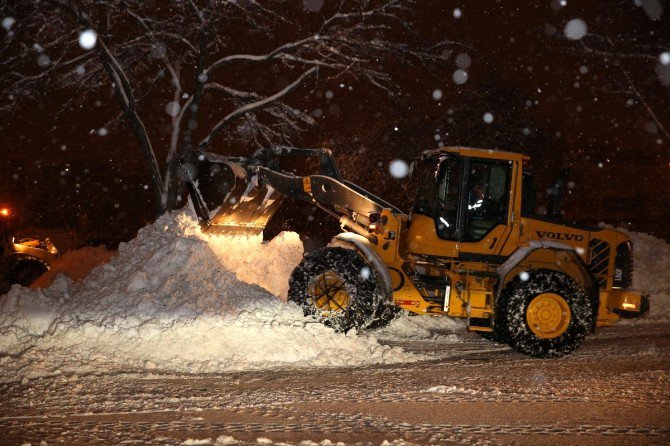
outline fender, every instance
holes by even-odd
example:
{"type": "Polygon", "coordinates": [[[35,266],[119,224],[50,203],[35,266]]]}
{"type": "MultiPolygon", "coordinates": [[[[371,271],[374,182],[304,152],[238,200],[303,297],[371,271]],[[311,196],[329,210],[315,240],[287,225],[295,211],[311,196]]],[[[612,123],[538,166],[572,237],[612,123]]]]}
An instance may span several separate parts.
{"type": "Polygon", "coordinates": [[[593,305],[593,330],[597,320],[600,301],[599,289],[596,279],[573,247],[566,244],[552,241],[541,240],[532,240],[525,246],[518,249],[501,265],[496,270],[499,280],[499,285],[496,291],[496,300],[500,294],[505,285],[509,282],[511,274],[523,262],[536,251],[540,250],[549,251],[553,251],[557,254],[563,252],[569,258],[569,262],[565,265],[560,265],[560,260],[546,266],[554,266],[557,271],[568,273],[567,269],[571,269],[582,277],[574,277],[584,288],[590,297],[593,305]],[[574,267],[570,267],[571,263],[574,267]]]}
{"type": "Polygon", "coordinates": [[[355,250],[361,253],[366,260],[373,266],[380,276],[384,292],[388,296],[392,295],[391,277],[386,265],[371,245],[368,239],[360,235],[350,232],[344,232],[335,236],[331,241],[328,246],[336,246],[355,250]]]}
{"type": "Polygon", "coordinates": [[[509,273],[513,269],[525,259],[529,254],[537,249],[542,249],[542,248],[559,250],[574,251],[574,248],[566,244],[556,242],[539,240],[531,240],[528,244],[528,246],[521,247],[515,251],[509,256],[505,262],[498,267],[496,271],[502,284],[509,273]]]}

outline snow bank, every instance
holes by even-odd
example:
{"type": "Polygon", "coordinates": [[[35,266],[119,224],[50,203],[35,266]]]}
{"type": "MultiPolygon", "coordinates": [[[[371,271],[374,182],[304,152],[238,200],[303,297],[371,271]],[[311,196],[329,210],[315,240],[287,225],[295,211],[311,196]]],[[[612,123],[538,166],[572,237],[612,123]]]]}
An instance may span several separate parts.
{"type": "Polygon", "coordinates": [[[653,236],[641,233],[628,232],[634,244],[634,262],[633,289],[650,294],[650,311],[646,318],[632,320],[633,323],[644,320],[654,321],[665,320],[670,320],[670,244],[653,236]]]}
{"type": "Polygon", "coordinates": [[[203,373],[291,366],[332,366],[411,361],[419,358],[396,347],[381,346],[373,336],[343,335],[303,317],[298,306],[280,301],[273,294],[285,296],[289,273],[302,257],[302,246],[296,234],[285,233],[264,245],[261,238],[213,237],[202,234],[195,220],[186,214],[177,213],[161,217],[155,224],[143,228],[134,240],[120,246],[118,256],[93,271],[84,281],[77,283],[62,275],[47,289],[32,290],[16,286],[0,300],[0,381],[62,373],[84,373],[156,370],[170,372],[203,373]]]}
{"type": "Polygon", "coordinates": [[[67,252],[53,263],[48,271],[31,284],[31,288],[45,288],[52,284],[56,277],[60,274],[64,275],[76,282],[83,280],[95,267],[108,262],[115,256],[115,252],[107,249],[102,245],[97,247],[85,247],[67,252]]]}

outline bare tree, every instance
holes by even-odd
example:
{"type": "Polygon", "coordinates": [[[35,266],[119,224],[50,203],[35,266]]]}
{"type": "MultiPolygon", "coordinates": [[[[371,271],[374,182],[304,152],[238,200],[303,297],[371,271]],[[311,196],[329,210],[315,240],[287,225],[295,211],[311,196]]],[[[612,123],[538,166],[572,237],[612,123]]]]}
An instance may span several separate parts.
{"type": "MultiPolygon", "coordinates": [[[[584,36],[576,41],[568,39],[559,34],[562,40],[573,51],[598,60],[611,68],[614,75],[607,80],[614,84],[614,88],[604,89],[609,93],[625,95],[643,106],[645,112],[664,136],[670,141],[670,134],[668,125],[653,103],[654,92],[660,85],[670,87],[670,65],[662,63],[660,59],[661,54],[668,51],[667,42],[661,35],[640,30],[634,27],[620,28],[615,30],[607,29],[606,24],[615,23],[614,17],[609,16],[615,12],[605,10],[606,18],[601,20],[604,24],[592,26],[584,36]],[[639,81],[640,77],[633,74],[644,69],[644,81],[639,81]]],[[[646,14],[651,15],[648,10],[646,14]]]]}
{"type": "Polygon", "coordinates": [[[140,0],[38,0],[22,4],[6,1],[0,4],[6,34],[0,46],[0,112],[11,112],[13,108],[56,90],[69,92],[62,112],[70,110],[76,101],[98,98],[111,87],[121,112],[105,125],[129,125],[149,168],[159,213],[179,207],[181,181],[178,176],[178,159],[188,148],[205,148],[218,139],[242,139],[259,146],[275,143],[291,143],[291,138],[315,122],[308,112],[295,104],[313,91],[319,81],[337,79],[367,82],[386,94],[396,94],[397,87],[382,66],[387,60],[424,62],[440,59],[420,47],[407,22],[408,2],[400,0],[345,0],[320,8],[320,2],[312,2],[304,9],[302,2],[239,0],[185,0],[148,4],[140,0]],[[169,138],[164,138],[157,130],[156,109],[164,109],[169,119],[169,138]],[[95,46],[89,51],[76,43],[82,38],[96,36],[95,46]]]}
{"type": "MultiPolygon", "coordinates": [[[[617,45],[612,37],[592,34],[579,43],[583,51],[593,56],[606,60],[611,60],[621,74],[622,87],[619,91],[633,98],[643,106],[649,116],[666,138],[670,141],[670,133],[658,115],[632,77],[626,66],[626,61],[644,62],[656,66],[657,76],[652,81],[658,80],[662,85],[670,85],[670,75],[665,71],[669,70],[659,62],[659,55],[666,49],[660,45],[635,45],[631,48],[624,49],[617,45]]],[[[620,38],[622,43],[627,42],[620,38]]]]}

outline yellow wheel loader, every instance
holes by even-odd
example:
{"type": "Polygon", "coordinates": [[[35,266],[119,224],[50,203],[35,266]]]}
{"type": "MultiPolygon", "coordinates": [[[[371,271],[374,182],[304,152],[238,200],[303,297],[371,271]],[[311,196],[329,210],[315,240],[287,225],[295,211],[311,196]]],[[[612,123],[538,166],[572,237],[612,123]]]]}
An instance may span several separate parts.
{"type": "Polygon", "coordinates": [[[249,158],[227,157],[201,151],[190,151],[181,160],[182,172],[187,181],[192,203],[205,232],[241,234],[260,233],[285,196],[312,204],[339,220],[343,231],[325,248],[308,253],[290,277],[289,299],[302,307],[305,314],[341,331],[379,327],[389,322],[401,308],[413,313],[465,318],[469,330],[476,331],[496,341],[508,343],[521,353],[537,357],[558,357],[573,351],[596,326],[609,326],[618,319],[641,316],[649,310],[648,297],[630,289],[633,269],[632,242],[622,231],[569,224],[559,218],[535,215],[535,192],[531,177],[523,172],[528,157],[522,154],[457,147],[424,152],[412,165],[412,176],[422,179],[412,209],[408,214],[341,177],[329,150],[276,147],[259,151],[249,158]],[[318,161],[318,174],[300,175],[280,166],[288,159],[295,166],[298,158],[318,161]]]}

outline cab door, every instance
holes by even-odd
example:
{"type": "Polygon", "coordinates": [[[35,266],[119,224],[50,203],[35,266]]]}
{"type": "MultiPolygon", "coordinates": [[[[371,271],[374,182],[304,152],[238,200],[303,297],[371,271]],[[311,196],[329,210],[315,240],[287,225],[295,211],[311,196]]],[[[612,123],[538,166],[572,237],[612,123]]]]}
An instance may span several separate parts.
{"type": "Polygon", "coordinates": [[[424,171],[419,176],[420,183],[403,242],[404,250],[412,254],[432,256],[446,258],[457,258],[459,253],[458,230],[458,221],[462,217],[460,208],[462,200],[464,165],[464,158],[456,156],[443,156],[437,159],[432,159],[425,162],[422,167],[424,171]]]}
{"type": "Polygon", "coordinates": [[[509,243],[513,230],[513,210],[514,199],[513,194],[516,163],[509,160],[496,160],[480,158],[469,158],[465,160],[463,200],[461,204],[462,214],[458,225],[459,229],[458,239],[461,243],[459,247],[459,259],[478,261],[489,261],[495,263],[505,260],[502,254],[505,245],[509,243]]]}

